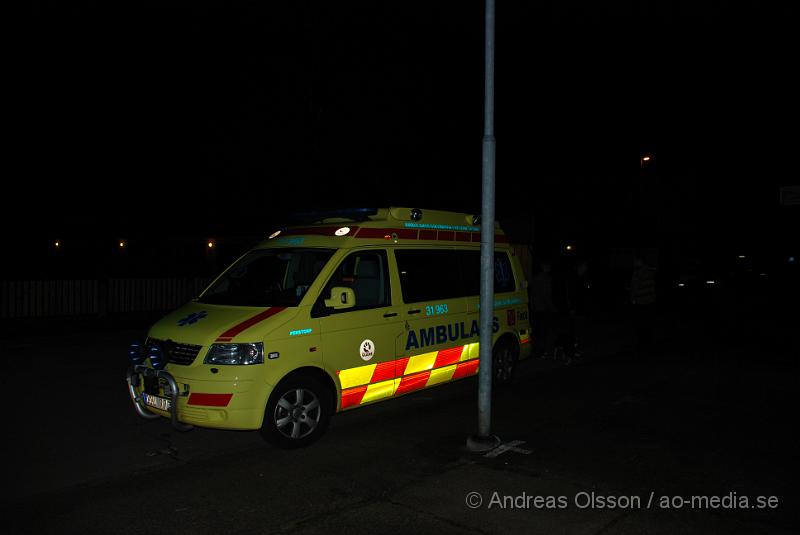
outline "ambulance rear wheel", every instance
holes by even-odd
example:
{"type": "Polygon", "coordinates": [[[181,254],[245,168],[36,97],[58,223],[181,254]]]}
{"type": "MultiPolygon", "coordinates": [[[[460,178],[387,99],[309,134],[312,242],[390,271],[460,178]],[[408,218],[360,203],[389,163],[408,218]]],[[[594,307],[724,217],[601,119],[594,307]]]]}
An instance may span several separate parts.
{"type": "Polygon", "coordinates": [[[332,412],[330,392],[314,377],[303,375],[289,376],[279,383],[273,391],[266,406],[263,424],[260,432],[265,439],[274,444],[284,448],[296,448],[306,446],[317,440],[326,431],[332,412]]]}
{"type": "Polygon", "coordinates": [[[510,342],[502,341],[495,345],[493,352],[493,357],[492,368],[493,380],[495,384],[507,384],[512,381],[516,367],[519,354],[518,346],[510,342]]]}

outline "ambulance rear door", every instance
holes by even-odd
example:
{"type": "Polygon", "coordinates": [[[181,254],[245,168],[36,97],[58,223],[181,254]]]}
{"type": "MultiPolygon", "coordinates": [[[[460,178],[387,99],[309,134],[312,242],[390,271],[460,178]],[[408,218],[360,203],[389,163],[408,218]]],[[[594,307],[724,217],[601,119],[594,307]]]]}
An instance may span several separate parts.
{"type": "Polygon", "coordinates": [[[470,358],[470,344],[479,342],[477,323],[468,316],[466,295],[470,290],[464,286],[459,264],[463,256],[463,251],[449,248],[426,248],[414,249],[396,248],[394,252],[403,301],[402,312],[406,333],[399,350],[408,360],[399,366],[398,374],[402,377],[398,390],[399,394],[449,381],[468,372],[474,373],[476,364],[468,366],[464,362],[470,358]]]}

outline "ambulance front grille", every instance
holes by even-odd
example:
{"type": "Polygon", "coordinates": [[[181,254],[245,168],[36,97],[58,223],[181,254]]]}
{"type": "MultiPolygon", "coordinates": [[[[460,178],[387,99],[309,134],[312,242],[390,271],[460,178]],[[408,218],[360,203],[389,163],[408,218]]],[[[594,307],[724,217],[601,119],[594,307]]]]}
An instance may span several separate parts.
{"type": "Polygon", "coordinates": [[[157,342],[161,342],[162,346],[167,348],[167,362],[179,365],[191,365],[199,353],[202,347],[201,345],[186,344],[171,342],[165,343],[161,340],[149,339],[147,343],[157,342]]]}
{"type": "Polygon", "coordinates": [[[191,365],[199,353],[202,346],[189,344],[175,344],[171,349],[169,356],[169,362],[174,364],[183,365],[191,365]]]}

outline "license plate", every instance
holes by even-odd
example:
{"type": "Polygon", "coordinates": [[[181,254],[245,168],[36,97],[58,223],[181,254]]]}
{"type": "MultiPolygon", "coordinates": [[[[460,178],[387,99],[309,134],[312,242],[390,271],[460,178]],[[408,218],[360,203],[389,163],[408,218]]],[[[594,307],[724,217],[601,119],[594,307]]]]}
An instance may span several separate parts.
{"type": "Polygon", "coordinates": [[[157,409],[165,411],[169,411],[171,404],[171,400],[162,397],[156,396],[142,392],[142,396],[143,400],[146,405],[157,409]]]}

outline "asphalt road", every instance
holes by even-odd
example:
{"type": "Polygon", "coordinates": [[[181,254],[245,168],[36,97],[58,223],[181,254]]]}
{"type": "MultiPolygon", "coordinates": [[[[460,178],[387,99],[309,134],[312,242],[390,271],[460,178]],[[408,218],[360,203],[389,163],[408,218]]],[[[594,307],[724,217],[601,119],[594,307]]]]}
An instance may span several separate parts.
{"type": "Polygon", "coordinates": [[[797,358],[732,358],[727,352],[694,345],[691,351],[670,347],[646,362],[612,349],[602,357],[572,366],[537,359],[524,363],[512,387],[495,392],[492,428],[506,444],[515,441],[516,447],[494,457],[477,456],[464,450],[465,438],[476,430],[477,381],[473,378],[335,416],[327,434],[315,445],[298,451],[282,451],[264,443],[257,433],[195,429],[185,434],[172,430],[166,421],[148,422],[134,415],[124,383],[125,347],[140,331],[105,330],[64,333],[48,337],[12,336],[0,341],[5,370],[0,379],[6,400],[3,516],[10,533],[409,533],[710,533],[795,533],[800,531],[796,402],[798,375],[797,358]],[[727,498],[714,507],[712,497],[727,498]]]}

